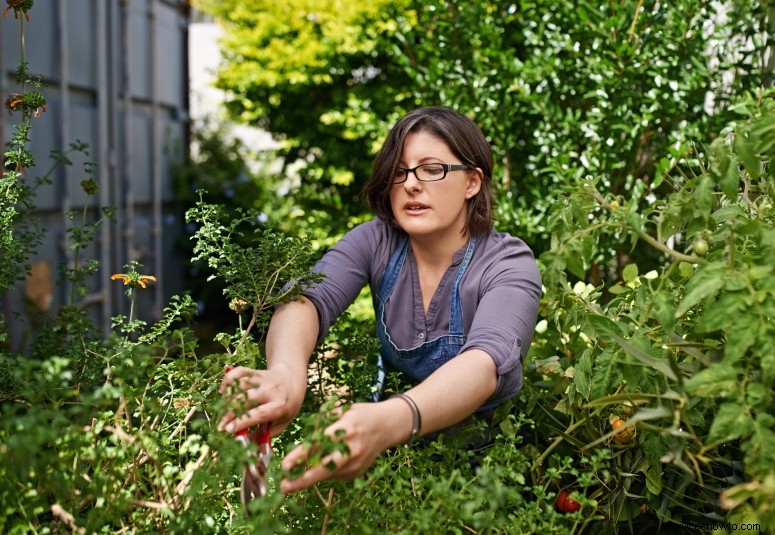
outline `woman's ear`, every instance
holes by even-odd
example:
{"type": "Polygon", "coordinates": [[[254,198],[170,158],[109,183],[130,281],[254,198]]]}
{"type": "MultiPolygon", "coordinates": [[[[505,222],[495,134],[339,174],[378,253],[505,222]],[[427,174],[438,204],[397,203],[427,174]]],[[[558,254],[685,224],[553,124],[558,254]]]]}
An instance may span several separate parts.
{"type": "Polygon", "coordinates": [[[481,169],[477,167],[469,173],[466,191],[466,199],[470,199],[476,195],[480,191],[483,178],[483,173],[481,169]]]}

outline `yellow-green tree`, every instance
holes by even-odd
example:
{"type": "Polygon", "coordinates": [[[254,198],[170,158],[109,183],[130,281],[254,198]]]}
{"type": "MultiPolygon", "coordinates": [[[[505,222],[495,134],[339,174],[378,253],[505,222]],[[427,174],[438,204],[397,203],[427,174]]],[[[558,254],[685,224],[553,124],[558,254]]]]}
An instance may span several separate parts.
{"type": "Polygon", "coordinates": [[[291,182],[291,194],[302,209],[296,215],[304,215],[295,225],[303,225],[307,218],[324,227],[342,230],[349,218],[363,213],[358,197],[362,183],[369,171],[375,148],[389,123],[412,95],[408,76],[391,58],[392,50],[387,46],[402,28],[413,23],[414,18],[406,0],[376,0],[368,2],[352,2],[332,0],[292,0],[285,2],[218,0],[198,0],[194,5],[216,17],[226,30],[222,43],[224,63],[219,73],[218,84],[229,96],[227,106],[235,119],[270,130],[281,143],[279,154],[287,168],[292,168],[296,180],[291,182]]]}

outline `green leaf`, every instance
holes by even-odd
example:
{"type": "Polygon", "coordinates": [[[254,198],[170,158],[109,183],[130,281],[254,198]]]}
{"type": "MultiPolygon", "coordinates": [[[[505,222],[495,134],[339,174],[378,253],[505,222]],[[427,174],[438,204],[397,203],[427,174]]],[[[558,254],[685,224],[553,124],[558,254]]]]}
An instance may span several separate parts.
{"type": "Polygon", "coordinates": [[[747,436],[751,433],[751,429],[754,422],[746,407],[737,403],[727,402],[722,404],[716,412],[707,440],[707,443],[716,444],[747,436]]]}
{"type": "Polygon", "coordinates": [[[661,493],[663,486],[661,465],[656,464],[650,466],[646,472],[646,486],[650,494],[657,496],[661,493]]]}
{"type": "Polygon", "coordinates": [[[745,457],[746,471],[754,475],[762,476],[767,473],[771,473],[774,465],[775,467],[775,433],[772,428],[771,416],[767,414],[759,414],[754,422],[747,421],[743,423],[751,439],[743,443],[743,448],[746,454],[745,457]]]}
{"type": "Polygon", "coordinates": [[[721,263],[710,263],[700,268],[687,284],[684,296],[676,309],[675,317],[680,318],[690,309],[701,301],[716,294],[724,284],[726,266],[721,263]]]}
{"type": "Polygon", "coordinates": [[[725,174],[721,176],[718,183],[723,193],[730,198],[735,198],[738,192],[740,183],[740,175],[738,169],[739,162],[737,156],[730,157],[730,164],[725,174]]]}
{"type": "Polygon", "coordinates": [[[620,326],[608,317],[603,315],[590,313],[586,316],[587,321],[594,332],[603,339],[612,340],[611,335],[613,333],[623,333],[619,327],[620,326]]]}
{"type": "Polygon", "coordinates": [[[754,121],[750,130],[751,135],[755,140],[755,149],[758,154],[768,153],[775,145],[775,121],[772,120],[772,115],[761,117],[754,121]]]}
{"type": "Polygon", "coordinates": [[[714,185],[711,179],[706,175],[699,179],[697,186],[694,192],[694,199],[701,212],[704,217],[710,215],[712,209],[715,201],[714,185]]]}
{"type": "Polygon", "coordinates": [[[586,265],[583,258],[582,254],[576,254],[576,251],[572,251],[571,253],[564,257],[566,264],[567,269],[575,276],[580,279],[584,279],[586,275],[586,265]]]}
{"type": "Polygon", "coordinates": [[[629,289],[625,287],[618,284],[614,284],[616,285],[613,285],[608,288],[608,292],[613,295],[620,295],[629,291],[629,289]]]}
{"type": "Polygon", "coordinates": [[[773,336],[764,339],[758,347],[761,349],[761,358],[762,382],[765,384],[770,384],[775,378],[775,341],[773,336]]]}
{"type": "Polygon", "coordinates": [[[623,270],[622,274],[624,282],[630,282],[638,278],[638,267],[636,263],[631,263],[626,266],[623,270]]]}
{"type": "Polygon", "coordinates": [[[709,170],[710,174],[717,183],[719,178],[726,173],[730,164],[730,160],[729,149],[726,145],[726,139],[720,136],[713,141],[709,149],[709,170]]]}
{"type": "Polygon", "coordinates": [[[749,405],[755,408],[759,408],[765,411],[772,398],[771,392],[761,383],[748,383],[746,394],[746,399],[749,405]]]}
{"type": "Polygon", "coordinates": [[[653,296],[652,308],[654,316],[666,331],[672,331],[675,326],[675,309],[672,297],[670,294],[662,293],[658,293],[653,296]]]}
{"type": "Polygon", "coordinates": [[[715,363],[695,374],[684,383],[684,388],[687,393],[700,397],[707,398],[725,398],[740,395],[738,380],[739,370],[736,368],[726,363],[715,363]]]}
{"type": "Polygon", "coordinates": [[[759,327],[757,318],[749,315],[743,315],[736,318],[731,327],[725,331],[726,337],[726,342],[724,346],[724,361],[731,363],[738,362],[754,344],[757,338],[757,332],[759,327]]]}
{"type": "Polygon", "coordinates": [[[731,204],[729,205],[723,206],[714,212],[712,217],[714,222],[718,224],[724,224],[727,220],[732,219],[738,217],[745,217],[745,211],[738,205],[731,204]]]}
{"type": "MultiPolygon", "coordinates": [[[[712,143],[710,151],[710,176],[713,180],[722,190],[728,197],[733,197],[737,194],[739,184],[738,161],[737,156],[730,152],[730,148],[726,146],[724,138],[719,137],[712,143]]],[[[704,201],[698,200],[698,205],[704,201]]]]}
{"type": "MultiPolygon", "coordinates": [[[[739,324],[743,318],[751,319],[748,316],[750,309],[750,296],[742,292],[728,292],[720,294],[717,300],[708,304],[698,321],[697,328],[699,332],[710,332],[721,329],[728,330],[732,329],[739,330],[744,327],[739,324]]],[[[751,326],[746,324],[745,329],[751,326]]]]}
{"type": "Polygon", "coordinates": [[[594,374],[592,378],[591,386],[590,399],[596,399],[605,396],[610,392],[614,385],[619,383],[623,378],[621,361],[616,357],[616,353],[611,348],[606,348],[603,352],[596,356],[593,363],[594,374]]]}
{"type": "Polygon", "coordinates": [[[623,338],[614,333],[610,333],[611,337],[629,354],[645,365],[657,370],[670,379],[674,381],[678,381],[678,376],[668,362],[654,358],[646,352],[632,344],[623,338]]]}
{"type": "Polygon", "coordinates": [[[755,155],[752,141],[749,139],[746,131],[739,131],[735,138],[735,149],[736,153],[752,180],[758,179],[761,171],[761,162],[755,155]]]}
{"type": "Polygon", "coordinates": [[[589,350],[585,350],[577,362],[575,367],[575,371],[573,379],[576,388],[579,393],[585,400],[589,401],[592,388],[592,376],[593,378],[592,363],[593,363],[591,353],[589,350]]]}

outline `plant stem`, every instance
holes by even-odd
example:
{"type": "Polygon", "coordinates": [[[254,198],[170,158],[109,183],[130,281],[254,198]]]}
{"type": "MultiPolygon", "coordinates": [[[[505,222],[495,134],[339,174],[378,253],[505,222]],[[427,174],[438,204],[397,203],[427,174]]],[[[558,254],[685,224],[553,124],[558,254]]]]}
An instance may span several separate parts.
{"type": "MultiPolygon", "coordinates": [[[[82,248],[80,243],[76,243],[74,263],[73,270],[73,274],[71,282],[71,291],[70,302],[71,306],[75,306],[75,300],[78,284],[77,285],[81,253],[82,248]]],[[[85,200],[81,216],[81,229],[85,228],[87,213],[89,196],[87,196],[86,200],[85,200]]]]}
{"type": "Polygon", "coordinates": [[[695,264],[706,264],[708,261],[694,255],[687,255],[676,251],[667,246],[666,244],[654,238],[649,234],[638,228],[634,228],[637,235],[642,239],[657,249],[671,256],[677,260],[695,264]]]}
{"type": "Polygon", "coordinates": [[[131,294],[130,305],[130,311],[129,313],[128,324],[132,325],[131,324],[133,319],[133,315],[135,302],[135,290],[136,289],[132,288],[129,290],[131,294]]]}

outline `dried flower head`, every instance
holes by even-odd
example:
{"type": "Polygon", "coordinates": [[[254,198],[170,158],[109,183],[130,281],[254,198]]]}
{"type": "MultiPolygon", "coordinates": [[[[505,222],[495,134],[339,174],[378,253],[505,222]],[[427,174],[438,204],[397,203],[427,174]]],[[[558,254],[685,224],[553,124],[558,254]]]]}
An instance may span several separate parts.
{"type": "Polygon", "coordinates": [[[233,298],[229,304],[229,308],[236,312],[236,313],[240,314],[246,311],[249,306],[249,303],[242,299],[238,298],[233,298]]]}
{"type": "Polygon", "coordinates": [[[91,195],[96,195],[99,191],[99,186],[95,179],[84,179],[86,180],[81,181],[82,188],[86,194],[91,195]]]}
{"type": "Polygon", "coordinates": [[[32,8],[33,0],[6,0],[8,7],[4,11],[2,15],[4,19],[8,14],[11,9],[13,9],[15,18],[19,19],[19,12],[23,13],[27,22],[30,22],[30,19],[28,11],[32,8]]]}

